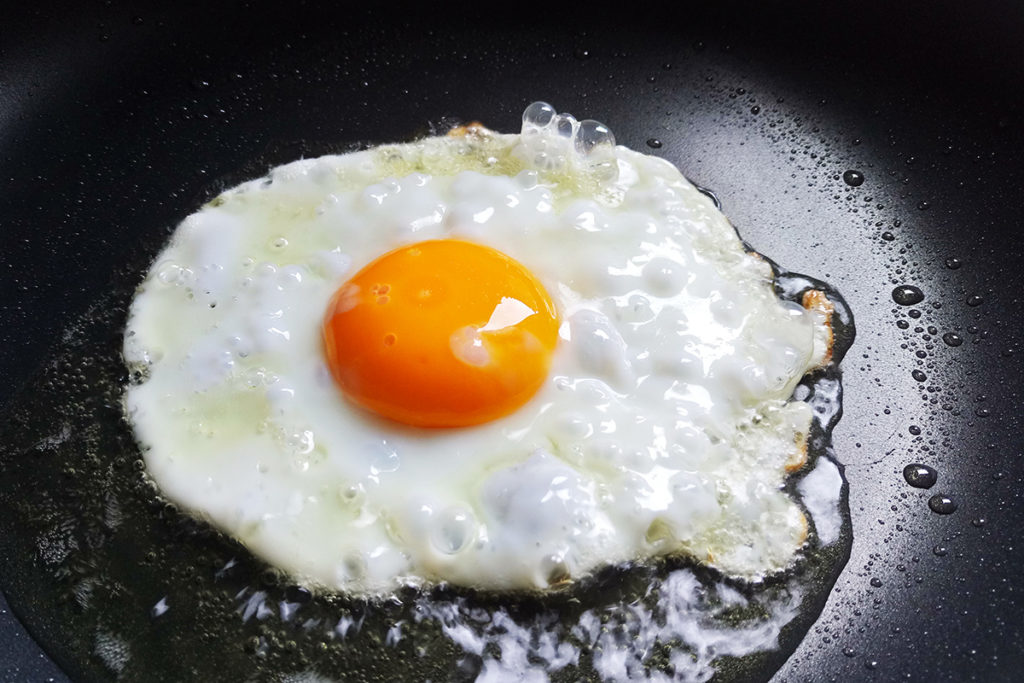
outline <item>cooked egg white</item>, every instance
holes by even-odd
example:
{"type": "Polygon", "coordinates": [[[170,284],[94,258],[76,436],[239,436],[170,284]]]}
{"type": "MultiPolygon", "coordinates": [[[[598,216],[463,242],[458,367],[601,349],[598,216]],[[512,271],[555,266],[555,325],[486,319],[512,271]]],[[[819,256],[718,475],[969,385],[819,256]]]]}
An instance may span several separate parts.
{"type": "Polygon", "coordinates": [[[730,222],[676,168],[662,160],[615,146],[609,131],[536,104],[527,109],[521,134],[503,135],[473,127],[462,134],[295,162],[226,192],[182,222],[142,283],[130,309],[123,355],[141,379],[125,389],[125,408],[151,475],[164,495],[236,538],[267,561],[304,581],[355,594],[383,594],[403,584],[451,583],[485,589],[539,589],[581,577],[606,564],[684,552],[735,577],[754,579],[790,566],[807,537],[808,524],[800,508],[782,489],[787,471],[802,464],[812,410],[790,397],[802,376],[828,359],[828,314],[777,298],[768,262],[745,250],[730,222]],[[534,396],[514,413],[477,426],[446,429],[415,428],[378,417],[348,401],[328,370],[321,333],[325,312],[338,287],[363,266],[402,244],[454,237],[495,248],[527,267],[553,298],[561,325],[548,377],[534,396]]]}

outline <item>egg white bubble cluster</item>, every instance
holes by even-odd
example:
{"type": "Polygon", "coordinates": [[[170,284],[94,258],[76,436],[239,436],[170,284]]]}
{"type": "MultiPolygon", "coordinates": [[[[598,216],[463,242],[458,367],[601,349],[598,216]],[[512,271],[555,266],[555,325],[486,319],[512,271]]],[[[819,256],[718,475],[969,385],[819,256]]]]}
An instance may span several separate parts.
{"type": "MultiPolygon", "coordinates": [[[[125,406],[151,475],[164,495],[230,534],[263,558],[301,580],[353,594],[384,594],[403,584],[449,583],[495,590],[541,589],[576,579],[606,565],[682,552],[738,578],[757,579],[790,566],[808,537],[808,522],[800,505],[783,490],[788,470],[803,462],[812,410],[791,396],[803,375],[826,362],[830,336],[827,315],[777,298],[768,262],[746,251],[726,217],[668,162],[615,146],[610,130],[593,121],[580,123],[539,103],[527,109],[521,135],[481,131],[290,163],[224,193],[181,224],[153,266],[132,303],[125,339],[124,358],[143,378],[126,389],[125,406]],[[322,349],[321,326],[330,298],[345,279],[382,254],[405,243],[442,238],[468,239],[497,249],[522,263],[541,280],[556,303],[562,323],[550,376],[533,399],[511,415],[477,427],[426,431],[379,419],[350,404],[333,381],[322,349]]],[[[835,477],[823,469],[812,500],[824,516],[839,508],[835,477]]]]}

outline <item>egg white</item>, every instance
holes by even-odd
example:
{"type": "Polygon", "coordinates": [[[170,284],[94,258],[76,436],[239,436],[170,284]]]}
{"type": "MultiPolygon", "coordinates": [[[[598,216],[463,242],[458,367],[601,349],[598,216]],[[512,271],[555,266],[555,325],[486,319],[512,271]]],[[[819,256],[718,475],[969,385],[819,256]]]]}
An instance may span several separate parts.
{"type": "Polygon", "coordinates": [[[537,589],[577,578],[607,564],[682,552],[740,578],[755,578],[789,567],[808,535],[801,508],[783,490],[787,463],[799,462],[812,416],[807,404],[790,399],[800,378],[827,359],[828,321],[823,313],[780,300],[774,293],[770,265],[745,249],[725,216],[668,162],[608,144],[581,151],[554,128],[527,123],[519,136],[480,131],[286,164],[263,178],[229,190],[180,224],[133,300],[125,337],[124,358],[142,377],[125,391],[125,411],[143,448],[147,471],[167,497],[213,523],[276,566],[304,581],[355,594],[384,594],[399,585],[446,582],[486,589],[537,589]],[[402,243],[449,237],[472,240],[501,250],[529,268],[553,295],[561,317],[560,340],[549,378],[535,397],[514,414],[476,428],[416,430],[374,417],[346,402],[326,367],[319,326],[337,286],[365,264],[402,243]]]}

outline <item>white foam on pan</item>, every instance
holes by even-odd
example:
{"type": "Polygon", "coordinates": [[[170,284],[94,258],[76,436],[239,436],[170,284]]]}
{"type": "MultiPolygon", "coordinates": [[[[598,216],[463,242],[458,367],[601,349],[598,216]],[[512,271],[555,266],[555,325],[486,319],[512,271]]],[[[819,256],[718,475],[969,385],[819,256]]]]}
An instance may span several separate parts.
{"type": "Polygon", "coordinates": [[[804,477],[798,485],[798,490],[805,505],[813,520],[820,542],[824,547],[838,541],[843,520],[840,511],[840,502],[842,483],[842,477],[835,463],[828,458],[819,457],[813,470],[804,477]]]}
{"type": "MultiPolygon", "coordinates": [[[[708,680],[716,673],[712,663],[722,655],[739,657],[776,648],[781,629],[796,616],[803,594],[794,581],[760,603],[765,615],[736,625],[726,625],[728,611],[750,607],[750,602],[740,591],[723,583],[703,583],[688,569],[680,569],[652,582],[649,599],[631,604],[616,603],[583,612],[575,623],[563,623],[554,610],[522,622],[501,608],[491,610],[471,607],[462,599],[440,603],[423,600],[416,612],[417,622],[437,622],[446,637],[461,648],[467,657],[481,657],[477,683],[516,681],[542,683],[566,667],[579,665],[585,649],[589,654],[593,668],[602,680],[669,681],[699,682],[708,680]],[[646,666],[650,655],[661,645],[671,646],[670,674],[646,666]]],[[[407,635],[403,632],[388,639],[393,647],[407,635]]]]}

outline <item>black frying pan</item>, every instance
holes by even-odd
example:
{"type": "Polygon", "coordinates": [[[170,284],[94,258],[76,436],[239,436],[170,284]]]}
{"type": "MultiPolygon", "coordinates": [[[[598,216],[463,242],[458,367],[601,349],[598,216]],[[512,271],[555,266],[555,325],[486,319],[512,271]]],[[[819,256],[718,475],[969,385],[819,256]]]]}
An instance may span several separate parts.
{"type": "MultiPolygon", "coordinates": [[[[18,406],[69,336],[106,348],[116,335],[117,293],[138,279],[174,224],[222,188],[295,158],[351,149],[354,144],[406,139],[473,118],[501,131],[515,130],[524,104],[536,99],[608,123],[622,144],[665,157],[716,194],[748,243],[786,267],[826,279],[845,295],[858,320],[858,340],[845,361],[845,415],[835,432],[834,448],[847,469],[854,538],[851,557],[820,617],[776,675],[779,680],[1017,680],[1024,661],[1020,492],[1022,484],[1020,304],[1024,178],[1024,130],[1020,94],[1024,81],[1024,12],[1010,4],[982,8],[950,3],[884,9],[866,5],[828,11],[781,6],[693,8],[689,17],[661,9],[636,18],[624,7],[611,16],[581,7],[551,14],[535,4],[513,19],[474,16],[472,7],[444,13],[296,8],[213,7],[167,9],[100,5],[49,11],[8,7],[0,18],[0,294],[0,370],[4,415],[18,406]],[[930,491],[910,487],[901,475],[905,465],[920,462],[938,469],[938,483],[930,491]],[[890,293],[904,283],[920,287],[926,298],[917,305],[897,305],[890,293]],[[940,515],[927,504],[934,494],[948,495],[959,507],[940,515]],[[848,169],[864,175],[859,187],[843,180],[848,169]]],[[[0,543],[0,580],[14,611],[69,672],[102,679],[110,673],[68,653],[75,621],[54,620],[67,606],[49,602],[39,584],[46,571],[45,552],[8,533],[0,543]]],[[[4,681],[40,680],[61,675],[6,613],[0,631],[4,681]]],[[[172,643],[181,648],[224,648],[197,634],[172,643]]],[[[0,461],[19,455],[0,443],[0,461]]]]}

